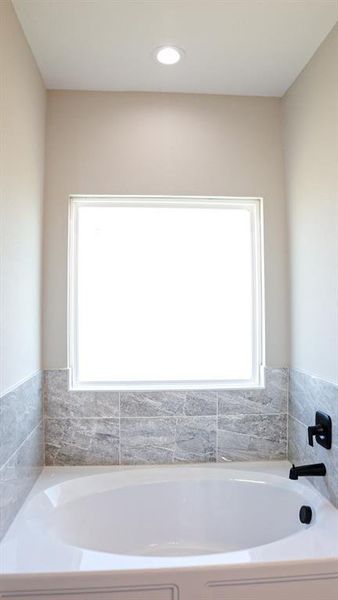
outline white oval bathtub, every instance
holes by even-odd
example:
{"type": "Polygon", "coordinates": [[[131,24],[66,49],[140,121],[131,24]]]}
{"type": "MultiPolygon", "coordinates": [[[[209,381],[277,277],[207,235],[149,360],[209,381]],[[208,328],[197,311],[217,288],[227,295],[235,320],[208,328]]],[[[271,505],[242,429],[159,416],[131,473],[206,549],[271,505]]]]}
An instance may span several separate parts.
{"type": "Polygon", "coordinates": [[[186,556],[233,552],[273,542],[305,529],[299,520],[299,511],[304,501],[300,488],[284,479],[270,476],[263,478],[244,473],[204,468],[193,469],[177,467],[170,469],[137,470],[130,482],[124,475],[101,475],[65,483],[45,491],[55,503],[54,510],[45,521],[45,526],[65,543],[82,548],[108,553],[147,556],[186,556]]]}
{"type": "Polygon", "coordinates": [[[251,466],[237,463],[237,469],[232,465],[202,465],[150,467],[98,468],[46,468],[1,544],[0,572],[52,572],[148,570],[187,567],[191,568],[223,565],[250,564],[338,557],[338,511],[307,482],[288,480],[288,463],[251,466]],[[312,506],[313,520],[308,526],[299,521],[299,511],[302,505],[312,506]]]}
{"type": "MultiPolygon", "coordinates": [[[[74,479],[46,489],[42,494],[49,499],[49,507],[39,518],[39,524],[53,538],[66,545],[98,552],[119,555],[146,557],[188,557],[237,552],[263,546],[302,532],[314,526],[324,499],[313,490],[303,486],[301,482],[295,482],[276,475],[255,473],[209,466],[141,468],[74,479]],[[311,505],[314,516],[310,525],[303,525],[299,519],[299,510],[303,504],[311,505]]],[[[36,497],[35,504],[40,503],[42,498],[36,497]]]]}
{"type": "Polygon", "coordinates": [[[304,597],[314,600],[319,597],[335,600],[338,578],[338,511],[306,481],[292,481],[288,479],[289,464],[284,462],[277,465],[272,463],[192,466],[99,468],[90,467],[46,468],[40,477],[0,545],[0,596],[5,590],[5,597],[54,599],[59,596],[81,600],[96,598],[134,598],[140,600],[198,600],[249,597],[255,600],[304,597]],[[314,520],[308,525],[301,524],[298,517],[301,505],[311,505],[314,520]]]}

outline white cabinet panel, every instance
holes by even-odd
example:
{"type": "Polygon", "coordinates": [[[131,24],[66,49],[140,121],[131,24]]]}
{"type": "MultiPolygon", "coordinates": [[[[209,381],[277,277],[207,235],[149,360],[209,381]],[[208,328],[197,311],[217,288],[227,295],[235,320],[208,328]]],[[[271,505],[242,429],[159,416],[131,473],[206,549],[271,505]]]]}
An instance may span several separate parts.
{"type": "Polygon", "coordinates": [[[156,588],[129,588],[106,591],[103,590],[94,592],[86,591],[75,593],[65,591],[61,591],[57,593],[31,592],[27,594],[19,595],[9,595],[4,597],[13,600],[100,600],[178,600],[175,588],[171,587],[160,587],[156,588]]]}
{"type": "Polygon", "coordinates": [[[319,598],[327,600],[338,600],[338,577],[318,580],[279,581],[267,582],[259,582],[242,585],[238,584],[233,585],[221,584],[215,586],[211,586],[210,600],[297,600],[318,600],[319,598]]]}

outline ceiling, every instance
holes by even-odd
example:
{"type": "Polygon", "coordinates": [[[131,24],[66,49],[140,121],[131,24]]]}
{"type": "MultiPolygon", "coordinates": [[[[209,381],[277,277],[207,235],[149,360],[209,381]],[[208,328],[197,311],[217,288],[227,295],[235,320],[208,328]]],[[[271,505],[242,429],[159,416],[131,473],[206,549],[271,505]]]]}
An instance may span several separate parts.
{"type": "Polygon", "coordinates": [[[14,7],[48,88],[57,89],[132,91],[162,91],[246,95],[281,96],[292,83],[337,21],[338,3],[334,0],[283,0],[250,0],[13,0],[14,7]],[[175,66],[162,66],[153,59],[153,52],[156,47],[168,44],[185,49],[185,58],[175,66]]]}

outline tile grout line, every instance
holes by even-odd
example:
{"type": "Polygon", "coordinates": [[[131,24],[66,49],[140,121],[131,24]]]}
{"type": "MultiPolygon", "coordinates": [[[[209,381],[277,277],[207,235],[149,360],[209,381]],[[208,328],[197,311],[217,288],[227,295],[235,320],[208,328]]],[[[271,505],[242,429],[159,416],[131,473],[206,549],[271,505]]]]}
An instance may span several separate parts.
{"type": "Polygon", "coordinates": [[[69,416],[63,417],[45,416],[46,420],[54,421],[61,420],[111,420],[115,420],[122,419],[120,420],[143,419],[160,419],[164,420],[171,419],[182,419],[186,420],[191,419],[211,419],[215,418],[242,417],[274,417],[287,416],[287,412],[269,413],[235,413],[217,414],[217,412],[213,414],[189,415],[174,414],[170,415],[135,415],[118,417],[120,416],[102,416],[98,417],[84,416],[69,416]]]}

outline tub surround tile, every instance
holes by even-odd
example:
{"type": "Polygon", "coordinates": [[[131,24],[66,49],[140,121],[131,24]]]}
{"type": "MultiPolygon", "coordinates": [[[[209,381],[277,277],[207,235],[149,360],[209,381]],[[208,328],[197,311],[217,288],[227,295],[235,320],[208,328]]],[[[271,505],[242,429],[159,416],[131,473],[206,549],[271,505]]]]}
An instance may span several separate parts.
{"type": "Polygon", "coordinates": [[[287,413],[288,386],[288,369],[281,369],[265,368],[265,389],[239,390],[226,390],[218,392],[218,415],[244,414],[283,414],[287,413]]]}
{"type": "Polygon", "coordinates": [[[121,392],[120,397],[120,401],[121,417],[156,417],[179,416],[199,416],[216,415],[217,411],[217,392],[213,391],[151,391],[147,392],[121,392]]]}
{"type": "Polygon", "coordinates": [[[69,418],[55,419],[48,418],[46,421],[46,465],[60,466],[67,465],[114,465],[119,464],[119,419],[113,418],[101,418],[97,419],[93,418],[73,419],[69,418]]]}
{"type": "Polygon", "coordinates": [[[31,378],[20,385],[14,390],[4,395],[0,400],[0,466],[4,464],[39,423],[42,418],[42,374],[40,371],[31,378]]]}
{"type": "Polygon", "coordinates": [[[2,538],[13,520],[42,469],[44,464],[44,441],[43,422],[42,420],[0,470],[0,539],[2,538]]]}
{"type": "Polygon", "coordinates": [[[196,416],[189,418],[179,418],[177,422],[174,458],[174,462],[188,462],[192,463],[201,462],[215,462],[217,450],[217,418],[212,416],[196,416]]]}
{"type": "Polygon", "coordinates": [[[121,418],[121,464],[167,464],[179,462],[211,462],[216,460],[216,417],[179,417],[149,418],[140,419],[130,418],[121,418]]]}
{"type": "Polygon", "coordinates": [[[217,406],[218,392],[212,391],[200,391],[187,391],[186,394],[184,409],[184,414],[188,416],[212,416],[217,414],[217,406]]]}
{"type": "Polygon", "coordinates": [[[34,482],[41,470],[44,463],[44,435],[43,418],[42,373],[38,372],[25,382],[19,385],[13,390],[0,398],[0,539],[5,533],[25,499],[34,482]]]}
{"type": "Polygon", "coordinates": [[[68,392],[68,370],[46,371],[45,378],[46,448],[47,464],[139,464],[158,464],[180,462],[206,462],[215,461],[218,455],[223,456],[224,447],[228,445],[227,460],[285,458],[285,443],[281,441],[279,447],[276,441],[264,436],[263,417],[268,417],[268,423],[275,415],[276,438],[284,440],[287,403],[287,369],[268,369],[266,371],[266,386],[264,390],[239,390],[219,391],[211,390],[107,392],[68,392]],[[98,435],[99,422],[106,420],[118,420],[119,431],[114,432],[112,444],[98,435]],[[217,421],[218,415],[241,421],[242,431],[226,432],[225,422],[217,421]],[[237,437],[238,441],[232,445],[225,441],[227,437],[237,437]],[[223,444],[221,453],[217,453],[217,440],[223,444]],[[245,423],[250,427],[250,435],[246,432],[245,423]]]}
{"type": "Polygon", "coordinates": [[[330,452],[319,445],[312,447],[308,445],[307,434],[307,426],[290,416],[289,421],[289,458],[295,465],[310,464],[320,462],[324,463],[328,472],[325,477],[310,477],[308,478],[317,489],[338,508],[338,446],[333,446],[330,452]]]}
{"type": "Polygon", "coordinates": [[[217,458],[218,462],[240,460],[280,460],[286,458],[287,438],[287,415],[228,415],[218,417],[218,454],[217,458]]]}
{"type": "Polygon", "coordinates": [[[337,440],[338,418],[338,386],[311,376],[291,368],[290,373],[289,422],[288,456],[290,461],[298,465],[322,462],[326,465],[327,473],[325,477],[308,478],[317,489],[331,501],[338,508],[338,445],[337,440]],[[307,427],[314,424],[316,409],[331,414],[333,429],[333,444],[330,450],[325,449],[315,442],[313,448],[308,444],[307,427]]]}
{"type": "Polygon", "coordinates": [[[308,426],[315,424],[315,414],[317,410],[330,414],[333,424],[333,444],[338,446],[338,386],[294,369],[290,369],[290,402],[289,411],[290,415],[308,426]]]}
{"type": "Polygon", "coordinates": [[[68,391],[68,370],[66,370],[45,371],[44,386],[44,393],[45,415],[50,418],[87,418],[91,417],[98,418],[110,418],[119,417],[119,392],[97,391],[68,391]]]}
{"type": "Polygon", "coordinates": [[[173,391],[155,391],[143,392],[120,392],[120,401],[121,417],[162,417],[180,415],[184,414],[185,393],[173,391]]]}
{"type": "Polygon", "coordinates": [[[288,368],[265,368],[265,389],[239,390],[224,390],[218,392],[218,443],[217,458],[219,462],[226,461],[247,460],[278,460],[286,458],[287,446],[288,377],[288,368]]]}
{"type": "Polygon", "coordinates": [[[149,418],[121,418],[120,432],[121,450],[121,464],[168,464],[173,462],[175,446],[177,418],[149,418]]]}

